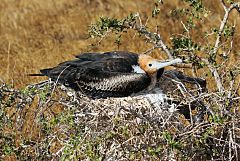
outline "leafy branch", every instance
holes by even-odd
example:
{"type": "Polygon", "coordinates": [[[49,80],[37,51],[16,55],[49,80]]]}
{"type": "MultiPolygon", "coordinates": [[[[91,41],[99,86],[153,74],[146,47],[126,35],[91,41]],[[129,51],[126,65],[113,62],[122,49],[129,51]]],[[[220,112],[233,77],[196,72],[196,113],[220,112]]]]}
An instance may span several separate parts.
{"type": "Polygon", "coordinates": [[[217,86],[219,92],[222,93],[225,91],[224,87],[223,87],[221,79],[217,70],[212,63],[216,61],[216,57],[218,50],[220,46],[220,40],[222,36],[224,29],[229,18],[229,15],[232,10],[235,9],[240,13],[240,2],[231,4],[230,7],[227,7],[224,1],[225,0],[220,0],[221,3],[224,9],[225,13],[220,25],[218,33],[213,50],[211,50],[209,54],[210,56],[210,61],[206,59],[204,59],[205,62],[209,68],[212,73],[213,73],[217,86]]]}
{"type": "Polygon", "coordinates": [[[126,32],[126,30],[131,29],[136,30],[140,35],[144,35],[146,39],[147,39],[154,45],[154,49],[159,48],[160,48],[165,51],[169,58],[172,59],[173,59],[172,53],[171,52],[167,46],[163,41],[161,35],[158,33],[154,33],[148,30],[146,26],[144,25],[142,25],[141,20],[139,13],[135,13],[137,14],[130,14],[128,17],[121,20],[113,19],[105,17],[101,17],[97,23],[96,24],[92,24],[89,29],[89,33],[91,37],[105,37],[110,31],[113,32],[117,33],[126,32]]]}

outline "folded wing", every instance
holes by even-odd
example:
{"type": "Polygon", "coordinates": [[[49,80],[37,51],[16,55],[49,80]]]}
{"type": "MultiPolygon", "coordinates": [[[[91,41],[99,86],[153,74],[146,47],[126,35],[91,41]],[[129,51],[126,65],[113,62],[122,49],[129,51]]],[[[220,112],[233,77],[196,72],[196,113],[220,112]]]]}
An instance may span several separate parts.
{"type": "Polygon", "coordinates": [[[87,53],[79,55],[76,60],[64,62],[53,68],[45,69],[41,70],[41,73],[49,77],[53,80],[56,81],[83,93],[91,97],[97,98],[116,97],[128,96],[129,95],[140,91],[144,89],[149,85],[151,80],[146,74],[142,73],[133,73],[132,65],[137,65],[137,54],[119,53],[114,53],[110,52],[102,54],[94,53],[87,53]],[[129,59],[129,54],[131,56],[129,59]]]}

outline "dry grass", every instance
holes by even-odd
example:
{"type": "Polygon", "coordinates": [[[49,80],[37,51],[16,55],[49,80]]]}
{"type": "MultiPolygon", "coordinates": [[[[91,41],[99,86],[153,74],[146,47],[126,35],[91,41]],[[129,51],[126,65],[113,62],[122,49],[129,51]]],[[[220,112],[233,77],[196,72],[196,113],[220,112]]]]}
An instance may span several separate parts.
{"type": "MultiPolygon", "coordinates": [[[[2,79],[8,82],[14,81],[14,85],[21,87],[34,81],[33,78],[26,77],[26,73],[38,72],[38,70],[45,67],[52,66],[67,59],[73,58],[73,55],[78,53],[87,51],[116,50],[116,46],[109,40],[103,45],[96,47],[91,47],[92,40],[88,38],[87,30],[89,25],[102,15],[117,16],[118,17],[125,16],[132,11],[140,9],[133,2],[125,3],[127,2],[103,1],[99,0],[94,2],[73,0],[69,1],[33,1],[25,0],[20,2],[16,1],[4,1],[1,5],[1,28],[0,32],[1,40],[0,45],[1,43],[1,72],[0,74],[2,79]],[[125,5],[132,9],[125,11],[124,5],[125,5]]],[[[126,49],[123,45],[122,50],[131,50],[129,45],[126,49]]]]}
{"type": "MultiPolygon", "coordinates": [[[[119,1],[97,0],[93,1],[83,0],[57,0],[49,1],[27,0],[20,1],[12,0],[2,0],[0,7],[0,17],[1,21],[0,40],[0,63],[1,65],[0,78],[7,82],[12,82],[17,87],[22,87],[27,84],[39,81],[40,78],[30,78],[25,75],[29,73],[36,73],[39,69],[49,67],[57,64],[62,61],[73,58],[73,55],[83,52],[90,51],[128,50],[140,53],[144,52],[151,47],[132,33],[124,34],[122,44],[119,48],[114,42],[113,37],[109,37],[102,41],[100,45],[94,46],[90,46],[97,41],[90,39],[87,32],[89,24],[94,23],[99,16],[106,16],[119,18],[127,16],[130,12],[138,12],[142,15],[143,23],[146,21],[146,15],[150,14],[153,7],[152,0],[140,1],[119,1]]],[[[169,43],[169,39],[172,35],[176,35],[182,31],[183,27],[180,22],[179,17],[170,17],[170,10],[179,6],[183,6],[183,2],[175,1],[170,3],[166,3],[161,9],[160,17],[156,21],[151,20],[148,23],[152,31],[156,31],[155,25],[159,25],[159,31],[165,41],[169,43]]],[[[202,23],[197,25],[197,29],[192,34],[196,42],[201,42],[205,41],[202,36],[204,32],[213,26],[217,28],[222,16],[222,11],[221,6],[217,6],[213,1],[206,3],[211,12],[208,18],[202,23]]],[[[232,54],[230,63],[239,58],[239,54],[240,47],[240,43],[235,43],[234,46],[235,51],[232,54]]],[[[235,42],[239,42],[240,27],[237,25],[235,38],[235,42]]],[[[239,22],[239,17],[229,22],[239,22]]],[[[233,17],[238,14],[233,13],[233,17]]],[[[161,56],[164,54],[160,52],[161,56]]]]}

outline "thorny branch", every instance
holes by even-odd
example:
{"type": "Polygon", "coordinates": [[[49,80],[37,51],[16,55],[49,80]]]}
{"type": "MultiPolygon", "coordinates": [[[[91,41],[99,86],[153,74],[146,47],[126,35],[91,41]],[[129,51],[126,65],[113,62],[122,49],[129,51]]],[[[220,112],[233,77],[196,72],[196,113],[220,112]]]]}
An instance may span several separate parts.
{"type": "MultiPolygon", "coordinates": [[[[146,27],[144,25],[138,24],[130,24],[132,28],[142,34],[149,40],[150,40],[150,42],[154,44],[154,49],[159,48],[160,48],[168,55],[169,59],[173,59],[173,58],[172,54],[167,46],[163,41],[161,35],[159,33],[155,33],[148,31],[146,27]]],[[[140,18],[139,13],[138,13],[134,15],[137,17],[140,18]]]]}
{"type": "MultiPolygon", "coordinates": [[[[147,28],[143,25],[135,23],[133,24],[129,24],[131,28],[132,28],[145,36],[150,42],[154,44],[154,46],[151,50],[153,49],[160,48],[167,54],[170,59],[174,58],[173,57],[171,52],[165,43],[164,43],[160,34],[151,32],[147,30],[147,28]]],[[[217,38],[213,49],[210,53],[210,55],[216,55],[219,48],[220,42],[221,37],[225,26],[229,17],[230,12],[234,9],[236,9],[239,13],[240,11],[240,3],[233,3],[228,9],[227,7],[223,0],[220,0],[223,6],[224,6],[225,14],[222,21],[221,20],[221,25],[220,25],[217,38]]],[[[210,60],[204,59],[203,60],[207,65],[210,71],[212,72],[215,79],[218,90],[221,94],[225,90],[222,84],[222,83],[221,79],[217,70],[211,62],[208,61],[210,60]]],[[[134,16],[137,17],[140,19],[140,17],[138,13],[134,16]]]]}
{"type": "Polygon", "coordinates": [[[228,9],[227,7],[224,1],[225,0],[220,0],[225,11],[225,14],[221,22],[218,33],[217,38],[215,43],[214,48],[211,53],[211,54],[216,55],[217,52],[219,47],[220,39],[222,35],[224,28],[228,20],[230,12],[234,9],[236,9],[240,14],[240,2],[236,3],[233,3],[228,9]]]}
{"type": "MultiPolygon", "coordinates": [[[[225,26],[228,20],[230,12],[234,9],[236,9],[240,14],[240,2],[231,4],[231,5],[228,9],[227,7],[224,1],[225,0],[220,0],[221,3],[225,11],[225,14],[221,22],[218,33],[213,50],[210,53],[210,55],[214,56],[214,59],[216,55],[220,45],[220,40],[225,26]]],[[[212,65],[212,63],[205,59],[204,60],[210,70],[213,74],[216,82],[217,84],[218,91],[222,93],[223,91],[224,93],[224,88],[222,84],[221,79],[218,73],[216,68],[212,65]]]]}
{"type": "MultiPolygon", "coordinates": [[[[131,27],[141,33],[154,44],[154,45],[153,49],[160,48],[167,54],[170,59],[174,58],[173,57],[171,52],[167,46],[165,44],[162,39],[161,35],[156,33],[153,33],[147,30],[145,26],[140,24],[135,24],[131,27]]],[[[234,9],[236,9],[239,13],[240,11],[240,3],[233,3],[228,9],[227,7],[224,1],[225,0],[220,0],[221,3],[224,8],[225,12],[225,14],[222,21],[221,20],[221,25],[220,25],[217,38],[213,49],[210,53],[210,55],[216,55],[219,48],[220,42],[221,37],[225,26],[229,17],[230,12],[234,9]]],[[[224,90],[224,88],[222,84],[221,79],[217,70],[212,64],[212,63],[208,61],[210,60],[204,59],[203,60],[207,65],[209,69],[213,74],[217,85],[218,90],[221,94],[224,90]]],[[[140,18],[138,12],[135,16],[140,18]]]]}

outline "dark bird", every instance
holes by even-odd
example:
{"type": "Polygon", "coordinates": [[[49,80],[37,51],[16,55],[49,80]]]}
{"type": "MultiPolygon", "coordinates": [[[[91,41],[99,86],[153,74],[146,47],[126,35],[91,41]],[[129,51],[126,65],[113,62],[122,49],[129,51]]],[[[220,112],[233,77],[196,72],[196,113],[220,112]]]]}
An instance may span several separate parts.
{"type": "Polygon", "coordinates": [[[60,83],[75,90],[75,91],[79,91],[88,96],[92,98],[122,97],[127,96],[145,90],[149,90],[153,89],[156,84],[158,78],[160,78],[164,71],[164,67],[174,64],[183,62],[181,59],[177,59],[165,61],[160,61],[151,57],[151,56],[143,54],[138,54],[129,52],[121,51],[112,51],[114,52],[96,53],[84,53],[77,55],[75,60],[68,61],[61,63],[57,66],[52,68],[44,69],[40,70],[41,74],[31,74],[36,76],[46,76],[50,77],[54,81],[60,83]]]}

